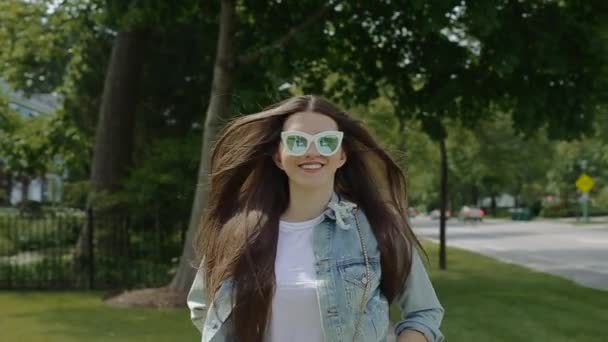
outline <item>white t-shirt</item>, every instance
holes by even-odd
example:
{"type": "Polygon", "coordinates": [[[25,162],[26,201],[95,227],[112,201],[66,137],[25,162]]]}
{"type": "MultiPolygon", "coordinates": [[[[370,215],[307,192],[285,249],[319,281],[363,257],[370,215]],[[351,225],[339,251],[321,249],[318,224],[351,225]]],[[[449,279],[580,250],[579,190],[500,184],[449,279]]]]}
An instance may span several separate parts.
{"type": "Polygon", "coordinates": [[[317,292],[317,278],[315,268],[315,259],[313,251],[313,228],[324,220],[324,214],[311,220],[300,222],[292,222],[280,221],[277,251],[275,262],[276,291],[273,300],[269,342],[323,342],[323,337],[321,317],[317,292]]]}

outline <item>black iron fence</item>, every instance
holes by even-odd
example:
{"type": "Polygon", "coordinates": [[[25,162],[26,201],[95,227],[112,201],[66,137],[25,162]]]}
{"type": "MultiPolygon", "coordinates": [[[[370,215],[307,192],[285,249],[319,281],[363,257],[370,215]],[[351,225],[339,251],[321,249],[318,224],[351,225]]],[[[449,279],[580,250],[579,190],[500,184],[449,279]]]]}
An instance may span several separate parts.
{"type": "Polygon", "coordinates": [[[158,219],[135,219],[127,217],[105,216],[96,215],[91,211],[84,213],[46,217],[26,217],[14,215],[0,215],[0,289],[120,289],[164,286],[170,281],[181,254],[185,235],[186,223],[166,225],[158,219]]]}

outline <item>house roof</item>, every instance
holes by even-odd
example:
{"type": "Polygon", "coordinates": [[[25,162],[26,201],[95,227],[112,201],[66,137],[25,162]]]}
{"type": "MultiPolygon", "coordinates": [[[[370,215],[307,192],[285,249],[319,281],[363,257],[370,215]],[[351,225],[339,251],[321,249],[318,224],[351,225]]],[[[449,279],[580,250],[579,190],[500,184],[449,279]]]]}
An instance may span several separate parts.
{"type": "Polygon", "coordinates": [[[54,112],[60,105],[62,100],[61,96],[55,93],[47,94],[32,94],[30,97],[21,91],[14,91],[7,82],[1,79],[0,80],[0,93],[6,96],[10,104],[26,108],[30,111],[39,114],[46,114],[54,112]]]}

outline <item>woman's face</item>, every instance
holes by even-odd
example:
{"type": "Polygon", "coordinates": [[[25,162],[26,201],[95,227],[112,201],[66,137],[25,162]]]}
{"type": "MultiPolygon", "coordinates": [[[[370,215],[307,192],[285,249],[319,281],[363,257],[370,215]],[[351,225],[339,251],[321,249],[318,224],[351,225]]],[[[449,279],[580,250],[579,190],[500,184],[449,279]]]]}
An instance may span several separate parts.
{"type": "MultiPolygon", "coordinates": [[[[346,161],[346,155],[340,145],[336,153],[330,156],[325,156],[320,154],[314,142],[311,142],[308,148],[304,154],[300,156],[294,156],[288,153],[282,141],[277,151],[274,156],[274,160],[277,166],[285,172],[289,179],[290,185],[308,189],[315,188],[329,187],[333,189],[334,177],[337,169],[344,165],[346,161]]],[[[337,124],[331,117],[314,112],[299,112],[289,116],[283,126],[283,131],[297,131],[313,135],[321,132],[338,130],[337,124]]]]}

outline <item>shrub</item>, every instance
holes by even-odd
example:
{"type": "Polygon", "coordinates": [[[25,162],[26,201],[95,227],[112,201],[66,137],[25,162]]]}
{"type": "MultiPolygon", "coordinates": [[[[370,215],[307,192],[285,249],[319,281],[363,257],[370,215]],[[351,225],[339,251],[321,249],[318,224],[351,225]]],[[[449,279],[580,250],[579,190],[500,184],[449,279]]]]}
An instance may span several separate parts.
{"type": "Polygon", "coordinates": [[[74,219],[52,219],[12,218],[14,219],[3,220],[0,226],[4,236],[11,238],[19,251],[29,251],[49,248],[64,247],[72,246],[76,241],[80,230],[82,226],[82,220],[74,219]]]}
{"type": "Polygon", "coordinates": [[[0,235],[0,256],[9,256],[14,254],[18,251],[17,250],[15,243],[7,237],[6,236],[0,235]]]}
{"type": "MultiPolygon", "coordinates": [[[[580,206],[574,205],[570,205],[561,207],[563,206],[546,207],[541,210],[540,216],[548,218],[575,217],[582,216],[582,210],[580,206]]],[[[608,210],[594,206],[592,202],[588,210],[589,216],[602,216],[608,214],[608,210]]]]}
{"type": "Polygon", "coordinates": [[[71,261],[67,258],[60,257],[54,258],[45,257],[40,261],[16,267],[14,265],[0,264],[0,272],[3,276],[0,280],[1,285],[22,289],[33,288],[69,288],[73,287],[73,273],[71,267],[71,261]]]}
{"type": "Polygon", "coordinates": [[[20,215],[25,216],[38,217],[42,217],[43,215],[43,210],[42,206],[43,206],[41,202],[29,200],[26,200],[19,205],[20,215]]]}
{"type": "Polygon", "coordinates": [[[88,195],[90,190],[90,180],[82,180],[84,181],[66,182],[64,185],[64,194],[62,204],[68,207],[76,208],[81,209],[85,209],[88,195]]]}

